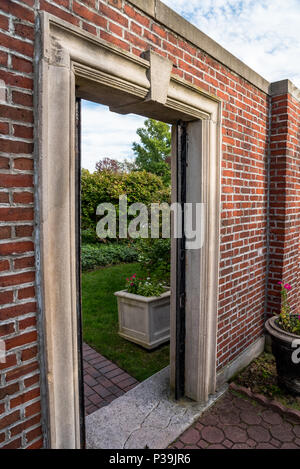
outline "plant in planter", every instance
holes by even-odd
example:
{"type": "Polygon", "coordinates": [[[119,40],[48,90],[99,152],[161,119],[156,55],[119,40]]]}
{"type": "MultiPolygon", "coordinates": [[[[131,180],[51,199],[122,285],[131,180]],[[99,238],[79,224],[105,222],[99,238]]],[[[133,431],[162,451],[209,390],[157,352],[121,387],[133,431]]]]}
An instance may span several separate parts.
{"type": "Polygon", "coordinates": [[[139,262],[146,273],[144,278],[137,278],[135,274],[126,280],[126,289],[115,293],[118,301],[119,329],[119,335],[124,338],[140,345],[147,349],[152,349],[168,341],[170,337],[170,291],[167,286],[170,268],[169,253],[169,241],[158,239],[156,240],[151,240],[152,246],[147,243],[141,243],[141,252],[139,256],[139,262]]]}
{"type": "Polygon", "coordinates": [[[166,291],[165,282],[159,282],[155,279],[151,279],[150,277],[144,278],[137,278],[135,273],[132,277],[126,279],[126,289],[128,293],[130,293],[147,297],[155,297],[159,296],[166,291]]]}
{"type": "Polygon", "coordinates": [[[300,395],[300,361],[297,359],[296,348],[300,346],[300,314],[291,314],[288,298],[288,293],[291,289],[291,285],[287,283],[279,282],[281,286],[281,309],[280,314],[269,319],[266,323],[266,328],[272,339],[272,351],[275,357],[278,377],[278,384],[293,394],[300,395]]]}

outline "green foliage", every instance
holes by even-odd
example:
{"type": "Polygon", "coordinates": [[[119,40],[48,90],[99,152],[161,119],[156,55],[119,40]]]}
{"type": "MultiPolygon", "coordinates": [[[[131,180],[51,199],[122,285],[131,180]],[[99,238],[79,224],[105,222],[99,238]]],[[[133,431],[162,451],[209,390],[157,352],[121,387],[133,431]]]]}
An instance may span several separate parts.
{"type": "Polygon", "coordinates": [[[164,283],[160,282],[156,279],[152,279],[148,276],[146,279],[137,277],[135,273],[131,277],[126,279],[126,288],[129,294],[131,293],[147,297],[159,297],[162,293],[166,291],[164,283]]]}
{"type": "Polygon", "coordinates": [[[137,250],[135,244],[122,244],[112,243],[105,245],[101,244],[95,245],[86,244],[82,245],[81,254],[82,271],[94,269],[98,267],[102,267],[107,265],[116,264],[124,262],[133,262],[137,260],[138,255],[137,250]]]}
{"type": "Polygon", "coordinates": [[[143,271],[146,275],[156,279],[163,280],[169,283],[170,279],[170,239],[154,239],[148,238],[150,239],[141,239],[137,245],[138,257],[138,261],[143,271]]]}
{"type": "Polygon", "coordinates": [[[157,175],[161,177],[165,184],[170,184],[171,176],[170,165],[166,159],[170,159],[171,151],[171,133],[169,125],[152,119],[148,119],[144,121],[145,127],[137,129],[137,133],[141,140],[141,144],[134,142],[132,147],[136,157],[135,164],[137,169],[146,171],[157,175]]]}
{"type": "Polygon", "coordinates": [[[81,222],[83,230],[89,229],[96,230],[97,218],[96,213],[96,209],[99,204],[105,202],[112,203],[116,208],[118,214],[119,196],[125,194],[127,195],[128,205],[136,202],[145,203],[148,207],[152,202],[170,202],[170,188],[165,187],[162,180],[159,176],[143,171],[136,171],[128,173],[99,172],[91,173],[87,170],[83,170],[81,177],[81,222]]]}
{"type": "Polygon", "coordinates": [[[281,328],[286,331],[295,334],[300,335],[300,314],[291,314],[290,309],[288,298],[288,291],[292,288],[290,284],[285,284],[282,282],[278,282],[281,286],[281,311],[278,317],[278,323],[281,328]]]}
{"type": "Polygon", "coordinates": [[[264,352],[256,359],[252,361],[249,365],[236,375],[232,379],[239,385],[251,390],[254,393],[262,394],[269,398],[274,399],[286,407],[292,408],[300,411],[300,397],[295,396],[290,394],[285,390],[278,386],[278,380],[275,357],[272,354],[264,352]]]}
{"type": "Polygon", "coordinates": [[[96,230],[91,228],[88,228],[84,230],[81,230],[81,240],[82,244],[95,244],[99,243],[99,239],[97,235],[96,230]]]}

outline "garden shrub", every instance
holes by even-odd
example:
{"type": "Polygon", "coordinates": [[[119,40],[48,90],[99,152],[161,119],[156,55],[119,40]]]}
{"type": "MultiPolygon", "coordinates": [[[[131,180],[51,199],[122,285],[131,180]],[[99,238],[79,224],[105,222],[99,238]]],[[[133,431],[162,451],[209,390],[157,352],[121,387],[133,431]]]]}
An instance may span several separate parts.
{"type": "Polygon", "coordinates": [[[99,239],[97,235],[96,230],[91,228],[88,228],[84,230],[81,230],[81,240],[82,244],[94,244],[99,243],[100,240],[99,239]]]}
{"type": "Polygon", "coordinates": [[[153,239],[149,238],[147,239],[140,239],[137,245],[138,257],[138,261],[142,268],[142,270],[152,277],[157,279],[164,280],[169,283],[170,279],[170,238],[163,239],[165,238],[153,239]]]}
{"type": "Polygon", "coordinates": [[[143,171],[139,171],[115,173],[107,171],[91,173],[84,169],[81,176],[81,219],[82,231],[87,229],[96,230],[96,226],[98,219],[96,215],[96,208],[101,203],[112,203],[116,208],[118,214],[119,196],[126,194],[128,205],[137,202],[143,203],[148,206],[152,203],[170,202],[170,187],[166,187],[159,176],[143,171]]]}
{"type": "Polygon", "coordinates": [[[126,244],[125,243],[119,244],[118,243],[102,244],[99,243],[98,245],[92,244],[83,244],[81,250],[81,262],[83,271],[114,264],[125,262],[135,262],[138,257],[136,246],[134,243],[126,244]]]}

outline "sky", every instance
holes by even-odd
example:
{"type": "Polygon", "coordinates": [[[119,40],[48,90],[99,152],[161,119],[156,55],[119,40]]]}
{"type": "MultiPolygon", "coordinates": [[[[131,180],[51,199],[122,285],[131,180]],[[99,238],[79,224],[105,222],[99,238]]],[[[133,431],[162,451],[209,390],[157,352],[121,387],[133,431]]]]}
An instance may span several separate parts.
{"type": "MultiPolygon", "coordinates": [[[[189,21],[265,78],[272,82],[287,78],[300,88],[300,62],[299,58],[300,44],[300,0],[163,0],[163,2],[189,21]]],[[[109,157],[121,160],[125,158],[129,159],[133,157],[131,149],[133,141],[139,141],[135,130],[143,124],[144,118],[131,115],[124,116],[109,112],[108,108],[88,102],[83,102],[82,117],[82,166],[93,171],[98,160],[105,157],[109,157]]]]}
{"type": "Polygon", "coordinates": [[[82,129],[82,167],[92,172],[94,171],[96,162],[106,157],[112,158],[121,161],[133,158],[133,154],[131,149],[133,141],[140,142],[139,138],[136,133],[137,128],[143,126],[145,118],[131,114],[125,115],[110,112],[108,107],[82,100],[82,115],[81,119],[82,129]]]}

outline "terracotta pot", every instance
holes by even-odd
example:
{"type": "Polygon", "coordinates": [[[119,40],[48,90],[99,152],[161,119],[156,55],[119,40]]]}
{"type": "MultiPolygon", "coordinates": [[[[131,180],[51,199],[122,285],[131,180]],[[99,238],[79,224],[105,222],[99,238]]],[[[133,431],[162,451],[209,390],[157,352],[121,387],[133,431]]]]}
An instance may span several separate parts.
{"type": "Polygon", "coordinates": [[[270,334],[272,341],[272,351],[275,358],[278,377],[278,383],[281,388],[283,388],[293,395],[300,396],[300,362],[299,360],[300,354],[299,350],[300,346],[300,336],[298,335],[287,332],[282,329],[276,324],[277,320],[277,317],[273,317],[266,321],[266,331],[270,334]]]}

